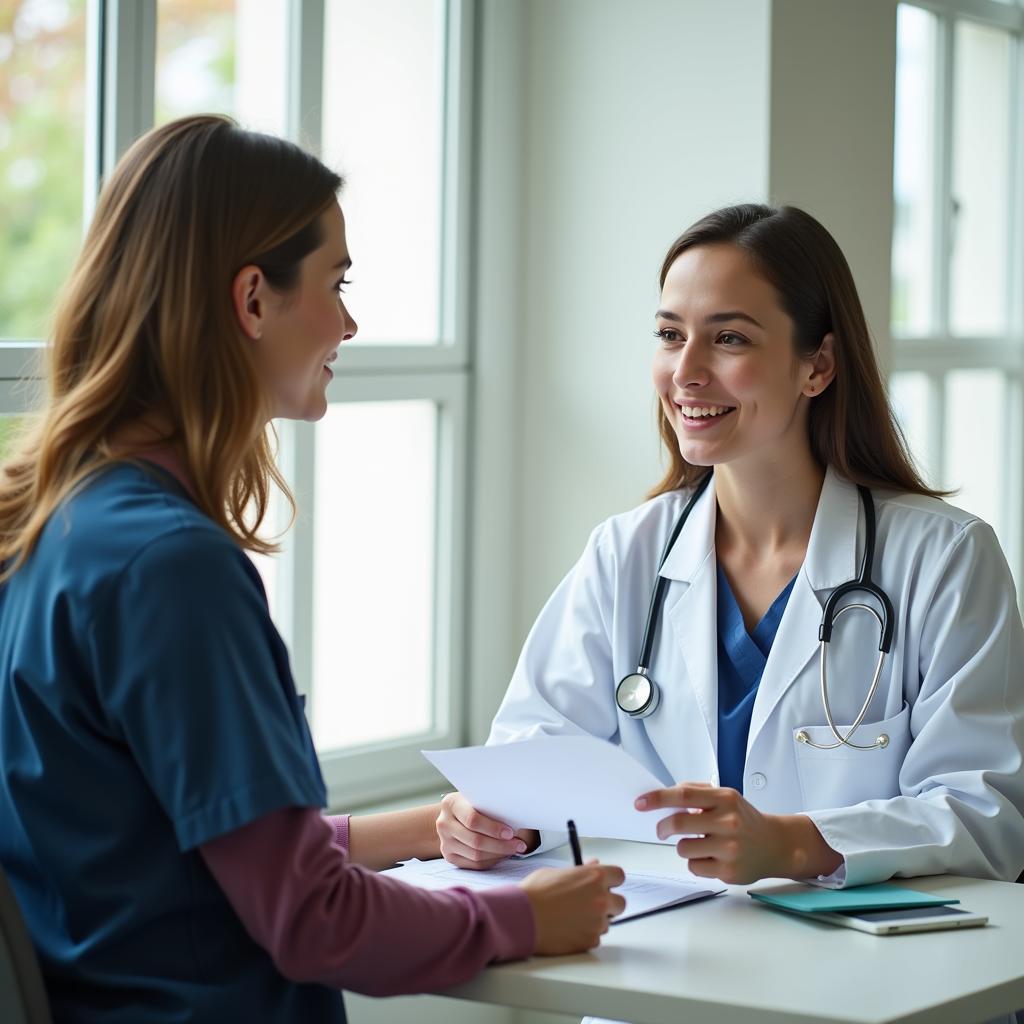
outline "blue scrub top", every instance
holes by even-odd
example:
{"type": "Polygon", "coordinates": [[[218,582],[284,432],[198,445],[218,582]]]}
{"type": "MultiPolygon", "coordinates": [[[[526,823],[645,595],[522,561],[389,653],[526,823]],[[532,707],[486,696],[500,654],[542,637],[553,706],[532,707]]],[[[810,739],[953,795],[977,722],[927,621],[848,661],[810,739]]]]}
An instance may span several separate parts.
{"type": "Polygon", "coordinates": [[[796,579],[792,579],[774,601],[752,633],[748,633],[740,609],[721,565],[717,569],[718,677],[718,758],[720,786],[734,788],[742,794],[747,742],[753,707],[758,687],[781,620],[796,579]]]}
{"type": "Polygon", "coordinates": [[[280,808],[326,805],[326,792],[281,639],[272,624],[262,583],[251,562],[226,533],[199,512],[172,477],[155,467],[121,463],[99,471],[50,518],[32,555],[0,590],[0,856],[37,947],[56,1022],[345,1021],[341,993],[321,985],[294,985],[277,971],[267,953],[250,938],[202,861],[198,846],[280,808]]]}

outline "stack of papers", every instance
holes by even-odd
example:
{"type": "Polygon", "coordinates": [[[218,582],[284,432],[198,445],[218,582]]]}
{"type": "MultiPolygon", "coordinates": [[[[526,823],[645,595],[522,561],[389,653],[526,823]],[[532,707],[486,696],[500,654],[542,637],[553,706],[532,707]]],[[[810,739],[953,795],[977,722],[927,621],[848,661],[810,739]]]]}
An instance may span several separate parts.
{"type": "MultiPolygon", "coordinates": [[[[442,860],[421,861],[413,860],[381,873],[422,888],[435,889],[456,886],[477,890],[518,883],[535,870],[544,867],[568,867],[566,860],[539,856],[516,860],[507,860],[484,872],[458,868],[442,860]]],[[[724,892],[725,888],[715,883],[693,882],[670,876],[628,873],[624,884],[615,890],[626,898],[626,910],[611,923],[615,924],[724,892]]]]}

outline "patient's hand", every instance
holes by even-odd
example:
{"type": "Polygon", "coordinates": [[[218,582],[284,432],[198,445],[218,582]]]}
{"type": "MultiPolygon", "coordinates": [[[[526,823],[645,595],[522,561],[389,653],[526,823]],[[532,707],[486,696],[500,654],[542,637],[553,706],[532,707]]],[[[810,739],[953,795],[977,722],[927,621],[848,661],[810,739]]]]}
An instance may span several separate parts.
{"type": "Polygon", "coordinates": [[[459,792],[446,795],[441,802],[441,809],[436,820],[436,830],[439,838],[442,858],[459,867],[482,870],[493,866],[509,856],[535,849],[539,843],[539,833],[533,829],[514,831],[504,823],[480,813],[459,792]]]}
{"type": "Polygon", "coordinates": [[[620,867],[599,865],[596,861],[590,861],[584,867],[544,868],[530,874],[520,885],[526,892],[533,910],[536,929],[536,953],[540,955],[559,955],[586,951],[598,945],[612,918],[622,913],[626,905],[625,899],[611,888],[623,884],[625,876],[620,867]]]}

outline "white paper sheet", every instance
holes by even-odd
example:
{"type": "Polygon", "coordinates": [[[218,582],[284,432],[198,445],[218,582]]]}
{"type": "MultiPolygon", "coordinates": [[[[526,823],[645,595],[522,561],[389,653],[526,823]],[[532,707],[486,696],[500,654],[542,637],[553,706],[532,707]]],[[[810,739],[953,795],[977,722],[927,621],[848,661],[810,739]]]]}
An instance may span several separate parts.
{"type": "MultiPolygon", "coordinates": [[[[541,867],[569,867],[568,860],[542,856],[517,860],[507,860],[486,871],[475,871],[458,868],[442,860],[423,861],[413,860],[382,873],[419,887],[433,889],[460,886],[476,890],[517,883],[541,867]]],[[[626,898],[626,910],[612,922],[614,924],[656,911],[726,891],[719,883],[710,881],[694,882],[670,876],[628,873],[624,884],[615,890],[626,898]]]]}
{"type": "Polygon", "coordinates": [[[669,811],[639,812],[633,806],[635,798],[645,792],[661,788],[665,785],[618,746],[587,736],[543,737],[505,744],[423,752],[424,756],[479,810],[516,828],[565,830],[567,820],[574,820],[579,836],[657,842],[656,825],[669,811]]]}

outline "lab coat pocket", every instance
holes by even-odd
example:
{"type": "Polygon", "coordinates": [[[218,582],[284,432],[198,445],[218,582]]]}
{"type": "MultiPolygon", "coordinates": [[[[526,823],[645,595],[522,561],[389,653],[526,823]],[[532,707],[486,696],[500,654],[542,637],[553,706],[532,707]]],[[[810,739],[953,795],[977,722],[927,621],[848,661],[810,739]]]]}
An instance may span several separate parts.
{"type": "MultiPolygon", "coordinates": [[[[884,736],[884,744],[863,751],[846,745],[825,749],[813,746],[809,742],[825,745],[837,742],[828,725],[803,726],[793,730],[793,739],[804,811],[847,806],[871,799],[884,799],[900,795],[899,774],[911,741],[909,728],[910,708],[905,701],[899,715],[881,721],[863,723],[850,738],[851,742],[866,745],[884,736]]],[[[850,724],[837,724],[838,733],[846,735],[850,724]]]]}

